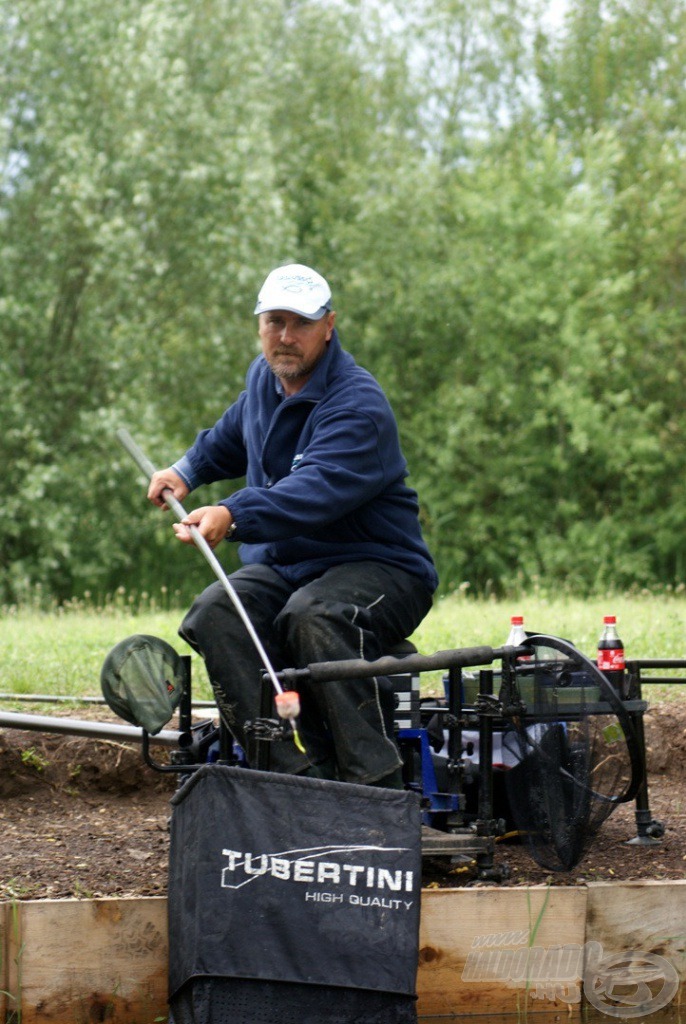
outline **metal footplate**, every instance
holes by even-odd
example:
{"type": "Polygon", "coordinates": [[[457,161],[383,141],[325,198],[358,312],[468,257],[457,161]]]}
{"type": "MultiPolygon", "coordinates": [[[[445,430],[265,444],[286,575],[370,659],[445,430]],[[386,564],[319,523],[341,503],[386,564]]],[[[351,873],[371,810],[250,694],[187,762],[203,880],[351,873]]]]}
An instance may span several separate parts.
{"type": "Polygon", "coordinates": [[[489,852],[493,844],[492,837],[478,835],[471,829],[466,829],[454,832],[446,832],[423,825],[421,837],[422,856],[449,856],[463,854],[480,854],[489,852]]]}

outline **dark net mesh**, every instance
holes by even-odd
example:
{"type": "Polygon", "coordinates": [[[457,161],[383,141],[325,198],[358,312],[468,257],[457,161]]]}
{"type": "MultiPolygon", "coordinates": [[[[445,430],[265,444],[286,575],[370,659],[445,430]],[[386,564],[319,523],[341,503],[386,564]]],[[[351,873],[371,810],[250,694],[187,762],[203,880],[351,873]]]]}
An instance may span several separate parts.
{"type": "Polygon", "coordinates": [[[593,663],[566,642],[543,636],[529,638],[532,656],[503,666],[503,702],[511,710],[503,739],[511,768],[506,773],[506,789],[512,818],[537,863],[549,870],[569,870],[579,863],[606,818],[618,804],[634,798],[641,781],[642,761],[632,720],[625,705],[593,663]],[[518,700],[524,706],[517,712],[518,700]]]}
{"type": "Polygon", "coordinates": [[[169,1024],[417,1024],[416,1002],[412,997],[336,987],[311,986],[280,982],[268,982],[249,979],[201,978],[189,981],[171,1001],[169,1024]]]}

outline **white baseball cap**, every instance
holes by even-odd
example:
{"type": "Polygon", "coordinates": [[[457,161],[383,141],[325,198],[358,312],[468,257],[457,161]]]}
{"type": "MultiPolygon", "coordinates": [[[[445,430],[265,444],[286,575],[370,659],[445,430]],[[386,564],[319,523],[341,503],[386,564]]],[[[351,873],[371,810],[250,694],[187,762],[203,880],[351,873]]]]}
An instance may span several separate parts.
{"type": "Polygon", "coordinates": [[[289,264],[273,270],[267,277],[259,293],[254,313],[258,314],[272,310],[284,310],[296,313],[312,320],[320,320],[331,308],[331,290],[326,280],[314,270],[302,264],[289,264]]]}

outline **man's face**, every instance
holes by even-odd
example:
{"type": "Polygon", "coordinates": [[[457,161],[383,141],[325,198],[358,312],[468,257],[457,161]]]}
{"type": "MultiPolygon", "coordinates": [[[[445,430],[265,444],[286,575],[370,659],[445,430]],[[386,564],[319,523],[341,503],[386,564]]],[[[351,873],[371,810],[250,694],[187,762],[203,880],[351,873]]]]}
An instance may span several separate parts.
{"type": "Polygon", "coordinates": [[[272,371],[282,382],[286,394],[293,394],[300,390],[310,378],[317,364],[324,354],[334,328],[335,312],[329,312],[317,321],[308,320],[295,312],[276,310],[259,314],[259,334],[264,355],[272,371]]]}

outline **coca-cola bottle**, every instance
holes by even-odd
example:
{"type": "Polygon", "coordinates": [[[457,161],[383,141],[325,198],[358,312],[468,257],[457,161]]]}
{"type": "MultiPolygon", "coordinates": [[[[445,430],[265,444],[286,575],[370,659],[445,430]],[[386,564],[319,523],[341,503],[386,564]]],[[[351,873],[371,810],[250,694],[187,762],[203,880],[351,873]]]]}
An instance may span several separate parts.
{"type": "MultiPolygon", "coordinates": [[[[525,645],[527,641],[527,635],[524,626],[524,618],[520,615],[513,615],[510,621],[511,625],[505,646],[519,647],[525,645]]],[[[532,661],[532,654],[526,655],[519,655],[516,660],[517,664],[532,661]]]]}
{"type": "Polygon", "coordinates": [[[624,682],[625,658],[623,641],[619,637],[616,624],[616,615],[605,615],[603,622],[603,630],[598,642],[597,665],[618,694],[623,696],[624,682]]]}
{"type": "Polygon", "coordinates": [[[527,638],[524,626],[524,620],[522,615],[513,615],[510,620],[511,626],[509,634],[504,646],[512,646],[517,647],[526,643],[527,638]]]}

